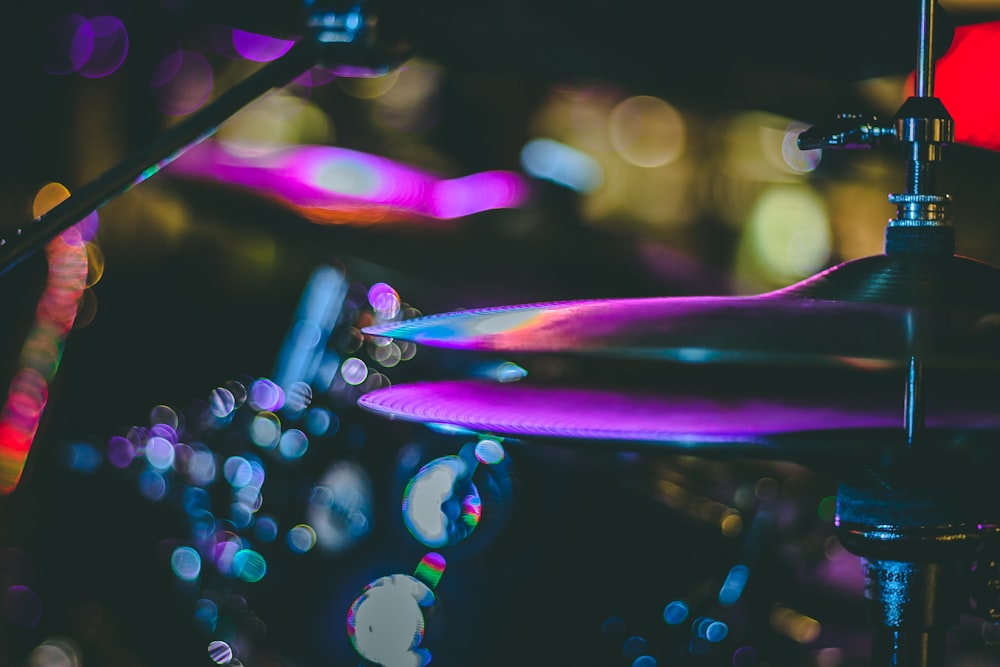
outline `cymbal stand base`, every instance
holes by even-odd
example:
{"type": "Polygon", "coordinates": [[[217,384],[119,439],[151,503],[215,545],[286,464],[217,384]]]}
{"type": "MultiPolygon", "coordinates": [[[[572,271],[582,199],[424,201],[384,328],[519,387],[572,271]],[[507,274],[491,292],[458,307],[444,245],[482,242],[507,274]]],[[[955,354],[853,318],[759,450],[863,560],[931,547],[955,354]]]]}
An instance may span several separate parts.
{"type": "Polygon", "coordinates": [[[949,463],[921,453],[919,449],[905,449],[890,467],[867,467],[849,482],[841,482],[837,492],[836,535],[845,548],[862,559],[872,636],[871,667],[945,667],[946,634],[967,608],[970,596],[968,572],[978,550],[999,531],[995,518],[1000,510],[987,491],[992,488],[982,466],[972,466],[957,456],[949,463]]]}
{"type": "Polygon", "coordinates": [[[944,667],[946,636],[948,628],[957,622],[959,609],[959,568],[957,564],[924,563],[863,559],[865,578],[865,596],[869,602],[873,625],[871,654],[873,667],[944,667]]]}

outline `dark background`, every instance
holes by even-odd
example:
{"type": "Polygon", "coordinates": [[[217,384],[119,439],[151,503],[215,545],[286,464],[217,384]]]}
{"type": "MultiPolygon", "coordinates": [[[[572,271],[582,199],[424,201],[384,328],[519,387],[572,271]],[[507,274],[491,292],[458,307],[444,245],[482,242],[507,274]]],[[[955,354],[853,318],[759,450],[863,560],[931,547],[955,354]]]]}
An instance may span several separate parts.
{"type": "MultiPolygon", "coordinates": [[[[56,637],[75,642],[87,667],[210,664],[205,646],[220,635],[232,640],[244,665],[355,665],[361,661],[346,639],[346,611],[366,584],[384,575],[411,574],[427,549],[405,531],[399,517],[401,450],[414,446],[422,463],[455,452],[468,439],[385,422],[340,404],[341,430],[295,465],[271,466],[265,495],[284,528],[299,522],[310,486],[332,460],[358,461],[373,479],[375,507],[370,535],[345,554],[294,554],[276,544],[268,551],[269,575],[257,584],[205,577],[201,592],[179,583],[164,554],[190,539],[190,526],[177,503],[148,501],[137,491],[136,472],[103,465],[86,474],[67,464],[68,445],[86,441],[101,450],[109,437],[148,421],[152,406],[166,404],[181,412],[226,380],[270,375],[311,271],[321,265],[341,266],[358,296],[374,282],[390,282],[406,302],[428,313],[475,306],[569,298],[717,293],[730,289],[735,239],[709,221],[692,220],[682,270],[666,276],[634,261],[641,233],[584,225],[578,195],[548,183],[524,210],[491,212],[431,228],[419,221],[385,226],[318,227],[271,203],[208,184],[172,180],[166,171],[103,209],[99,241],[105,260],[104,278],[91,289],[98,305],[93,321],[71,333],[22,485],[0,501],[0,586],[26,585],[36,593],[42,611],[36,623],[24,623],[9,600],[0,619],[0,666],[45,665],[35,647],[56,637]],[[194,622],[197,597],[213,595],[230,624],[212,634],[194,622]],[[245,248],[273,247],[275,261],[262,275],[246,257],[245,248]],[[163,206],[183,210],[180,230],[164,222],[163,206]]],[[[817,511],[837,482],[820,472],[781,462],[703,460],[660,453],[513,443],[508,452],[513,493],[492,526],[488,513],[468,543],[441,551],[448,561],[425,639],[435,665],[631,665],[622,647],[627,636],[643,636],[660,664],[730,665],[739,646],[753,647],[758,665],[865,665],[868,639],[859,583],[852,558],[836,554],[829,517],[817,511]],[[690,625],[665,626],[662,608],[676,598],[729,622],[731,636],[702,655],[689,652],[690,625]],[[728,503],[743,490],[745,530],[731,537],[662,490],[669,479],[705,503],[728,503]],[[750,561],[752,579],[738,607],[721,610],[711,599],[731,566],[750,561]],[[770,622],[774,608],[791,608],[822,623],[814,641],[797,643],[770,622]],[[625,630],[601,632],[617,616],[625,630]]],[[[553,83],[607,81],[637,94],[663,95],[703,116],[745,109],[763,110],[813,123],[865,105],[854,84],[870,77],[904,75],[911,69],[916,33],[913,3],[698,3],[623,1],[473,3],[438,0],[385,8],[409,29],[417,55],[442,66],[441,121],[420,139],[446,158],[452,176],[488,169],[516,169],[530,119],[553,83]]],[[[0,225],[5,233],[29,220],[31,197],[49,180],[77,188],[162,132],[168,120],[157,111],[146,81],[167,43],[198,47],[211,25],[232,25],[279,36],[298,34],[297,12],[277,2],[73,2],[22,3],[4,10],[0,146],[0,225]],[[46,74],[39,66],[38,44],[49,20],[66,12],[118,15],[129,29],[130,51],[124,67],[104,80],[46,74]]],[[[994,153],[958,145],[945,178],[968,225],[968,253],[990,261],[999,254],[991,224],[996,209],[987,187],[1000,168],[994,153]]],[[[0,370],[9,378],[44,278],[44,262],[37,255],[0,276],[0,370]]],[[[337,145],[398,158],[392,139],[376,131],[362,104],[332,85],[314,92],[314,101],[337,121],[337,145]]],[[[952,633],[957,664],[1000,664],[972,618],[952,633]]],[[[387,374],[396,382],[457,372],[448,356],[428,351],[387,374]]],[[[818,180],[849,172],[858,157],[840,153],[824,161],[818,180]]],[[[941,16],[939,48],[948,47],[952,18],[941,16]]]]}

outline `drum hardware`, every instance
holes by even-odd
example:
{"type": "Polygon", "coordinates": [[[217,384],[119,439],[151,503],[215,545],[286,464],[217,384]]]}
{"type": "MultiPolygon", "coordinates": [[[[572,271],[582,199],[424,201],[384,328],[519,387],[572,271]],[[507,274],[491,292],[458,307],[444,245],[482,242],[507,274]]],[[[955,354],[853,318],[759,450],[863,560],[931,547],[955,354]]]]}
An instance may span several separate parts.
{"type": "MultiPolygon", "coordinates": [[[[378,390],[362,397],[359,405],[389,418],[451,424],[481,432],[631,446],[657,444],[681,453],[796,457],[787,447],[767,448],[794,431],[794,409],[783,403],[773,421],[763,417],[762,404],[747,399],[743,416],[732,403],[692,405],[692,396],[645,393],[610,387],[589,388],[578,378],[567,378],[562,385],[532,386],[527,358],[539,354],[644,361],[669,377],[670,363],[701,365],[765,364],[802,367],[806,378],[822,366],[856,366],[861,388],[866,370],[893,368],[901,373],[902,400],[882,424],[843,418],[828,431],[816,415],[799,414],[817,427],[790,444],[801,453],[822,443],[843,445],[820,451],[831,464],[865,449],[872,456],[841,468],[835,533],[847,550],[862,558],[872,625],[872,665],[944,666],[946,633],[962,613],[964,595],[985,601],[974,612],[995,619],[992,566],[981,568],[973,586],[967,575],[973,561],[1000,530],[1000,511],[991,495],[986,463],[995,447],[995,431],[974,429],[992,419],[993,403],[979,416],[965,415],[942,432],[927,397],[929,368],[972,370],[968,383],[981,386],[979,374],[992,365],[988,332],[1000,306],[995,297],[1000,270],[955,254],[955,240],[949,212],[950,197],[937,191],[937,173],[946,146],[954,141],[953,121],[941,101],[933,96],[933,1],[921,1],[914,94],[899,109],[890,126],[861,115],[841,115],[830,126],[813,128],[800,135],[799,148],[867,148],[890,143],[903,145],[907,159],[905,192],[889,195],[897,214],[886,226],[884,255],[847,262],[785,289],[757,296],[564,302],[463,311],[365,329],[365,333],[450,349],[518,355],[529,377],[511,385],[460,382],[417,383],[378,390]]],[[[827,401],[832,416],[844,405],[827,401]]]]}
{"type": "MultiPolygon", "coordinates": [[[[759,445],[758,455],[787,457],[815,442],[823,456],[838,457],[834,439],[849,441],[854,452],[877,450],[879,457],[846,477],[838,493],[838,535],[846,546],[864,559],[876,629],[872,652],[875,664],[943,665],[945,632],[961,611],[960,594],[968,585],[966,567],[972,560],[984,564],[971,579],[978,612],[995,618],[993,560],[989,546],[998,529],[983,462],[994,436],[988,426],[979,434],[968,431],[965,419],[943,427],[935,423],[925,392],[927,368],[978,370],[990,367],[997,278],[995,269],[954,255],[954,236],[947,211],[950,198],[935,193],[936,166],[953,135],[950,117],[933,95],[932,45],[933,2],[923,1],[916,95],[902,107],[892,128],[878,128],[874,119],[841,117],[838,132],[820,131],[804,138],[842,147],[900,142],[910,146],[906,193],[890,195],[898,213],[886,229],[886,254],[843,265],[790,288],[759,297],[660,302],[617,308],[627,318],[642,309],[647,321],[670,325],[654,334],[620,326],[556,339],[552,328],[536,327],[534,340],[517,348],[518,336],[539,320],[556,319],[565,333],[580,329],[581,303],[496,310],[499,320],[471,319],[474,342],[455,342],[444,332],[424,339],[427,325],[449,324],[437,318],[367,330],[374,335],[393,336],[429,344],[531,354],[541,351],[583,356],[666,359],[687,364],[760,362],[781,365],[878,367],[904,370],[902,423],[877,410],[872,423],[809,432],[765,427],[742,442],[725,433],[714,442],[698,424],[667,438],[642,426],[625,445],[644,439],[686,451],[709,454],[714,444],[733,445],[720,453],[740,455],[759,445]],[[793,438],[789,444],[768,449],[768,438],[793,438]],[[940,463],[955,453],[961,455],[944,467],[940,463]],[[969,484],[968,470],[980,470],[969,484]]],[[[403,40],[383,49],[369,39],[374,19],[367,13],[326,9],[311,16],[309,35],[282,58],[264,68],[33,223],[0,246],[0,272],[9,269],[67,227],[149,177],[207,135],[238,110],[274,86],[282,85],[318,62],[354,75],[375,75],[398,63],[406,51],[403,40]]],[[[379,403],[394,395],[385,390],[366,395],[361,405],[391,415],[398,414],[379,403]]],[[[590,323],[616,322],[600,304],[592,304],[590,323]]],[[[502,430],[511,424],[473,425],[476,430],[502,430]]],[[[591,432],[579,437],[611,441],[617,437],[591,432]]],[[[437,404],[439,387],[430,387],[427,404],[437,404]]],[[[613,394],[633,406],[635,395],[613,394]]],[[[662,404],[646,414],[662,417],[662,404]]],[[[709,408],[707,417],[718,419],[720,413],[709,408]]],[[[776,424],[788,423],[780,409],[776,424]]],[[[543,388],[542,399],[558,394],[543,388]]],[[[988,422],[993,412],[977,416],[988,422]]],[[[575,394],[568,404],[580,406],[575,394]]]]}

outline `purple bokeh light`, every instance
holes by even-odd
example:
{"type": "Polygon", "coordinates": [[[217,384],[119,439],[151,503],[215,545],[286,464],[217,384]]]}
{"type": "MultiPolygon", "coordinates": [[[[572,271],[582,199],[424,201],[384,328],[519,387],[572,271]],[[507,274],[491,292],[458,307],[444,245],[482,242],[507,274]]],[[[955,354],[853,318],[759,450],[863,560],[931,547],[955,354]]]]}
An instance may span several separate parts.
{"type": "Polygon", "coordinates": [[[26,586],[15,585],[8,588],[0,598],[0,604],[7,619],[16,626],[23,629],[31,629],[37,626],[42,617],[42,602],[38,594],[26,586]]]}
{"type": "Polygon", "coordinates": [[[232,43],[235,50],[239,55],[249,60],[257,62],[268,62],[276,59],[287,53],[294,44],[293,40],[286,40],[233,28],[232,33],[232,43]]]}
{"type": "Polygon", "coordinates": [[[249,396],[249,400],[252,407],[258,410],[275,411],[279,410],[284,405],[285,399],[283,390],[274,382],[267,378],[260,378],[251,385],[249,396]]]}
{"type": "Polygon", "coordinates": [[[91,55],[79,69],[77,73],[87,78],[101,78],[111,75],[121,67],[127,56],[129,48],[129,39],[126,27],[118,17],[108,15],[94,17],[89,21],[93,34],[93,46],[91,55]]]}
{"type": "Polygon", "coordinates": [[[93,25],[81,14],[67,14],[56,17],[49,25],[40,40],[40,55],[42,68],[50,74],[63,75],[78,71],[90,58],[94,50],[95,37],[93,25]]]}
{"type": "Polygon", "coordinates": [[[110,463],[115,467],[121,469],[127,468],[133,461],[136,453],[135,448],[129,440],[121,436],[114,436],[109,439],[107,450],[107,456],[110,463]]]}
{"type": "Polygon", "coordinates": [[[342,213],[347,217],[362,204],[368,209],[375,207],[387,212],[433,219],[448,219],[500,208],[515,208],[524,204],[530,194],[527,180],[515,172],[491,171],[453,179],[444,179],[434,174],[381,157],[337,147],[313,145],[285,147],[242,147],[230,149],[218,142],[206,142],[190,150],[169,166],[170,174],[220,182],[249,188],[298,209],[317,209],[342,213]]]}
{"type": "Polygon", "coordinates": [[[300,86],[310,88],[322,86],[328,83],[337,77],[336,73],[329,69],[317,66],[308,70],[301,75],[294,79],[293,83],[300,86]]]}
{"type": "Polygon", "coordinates": [[[57,17],[50,23],[40,40],[40,52],[42,68],[50,74],[61,75],[76,73],[87,78],[101,78],[111,75],[121,67],[127,57],[129,46],[128,31],[119,17],[108,15],[95,16],[89,19],[79,14],[66,14],[57,17]]]}

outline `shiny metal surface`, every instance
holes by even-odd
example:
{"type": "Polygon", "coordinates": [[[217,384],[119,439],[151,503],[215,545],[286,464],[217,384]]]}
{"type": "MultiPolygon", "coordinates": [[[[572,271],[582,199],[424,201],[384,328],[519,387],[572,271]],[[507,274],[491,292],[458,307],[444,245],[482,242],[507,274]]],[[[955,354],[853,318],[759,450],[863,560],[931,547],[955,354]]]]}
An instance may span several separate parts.
{"type": "Polygon", "coordinates": [[[857,366],[878,368],[907,366],[914,355],[927,367],[994,369],[1000,367],[1000,269],[974,260],[952,256],[879,255],[845,263],[784,289],[755,296],[713,297],[677,297],[568,301],[459,311],[367,328],[367,334],[396,338],[442,348],[510,354],[566,354],[605,358],[694,363],[753,363],[857,366]]]}
{"type": "MultiPolygon", "coordinates": [[[[871,394],[861,383],[853,394],[804,388],[787,389],[785,397],[721,388],[711,392],[655,392],[638,388],[609,389],[575,384],[533,384],[527,380],[508,384],[461,380],[404,384],[372,391],[359,399],[360,407],[390,419],[457,428],[473,432],[521,438],[562,440],[584,445],[607,446],[612,443],[658,447],[696,454],[728,453],[739,456],[795,459],[804,455],[835,455],[841,462],[853,455],[869,455],[885,446],[906,446],[901,409],[894,396],[871,394]]],[[[1000,432],[1000,411],[990,411],[987,405],[959,399],[947,403],[935,402],[928,410],[924,438],[925,448],[979,445],[995,448],[1000,432]]]]}

